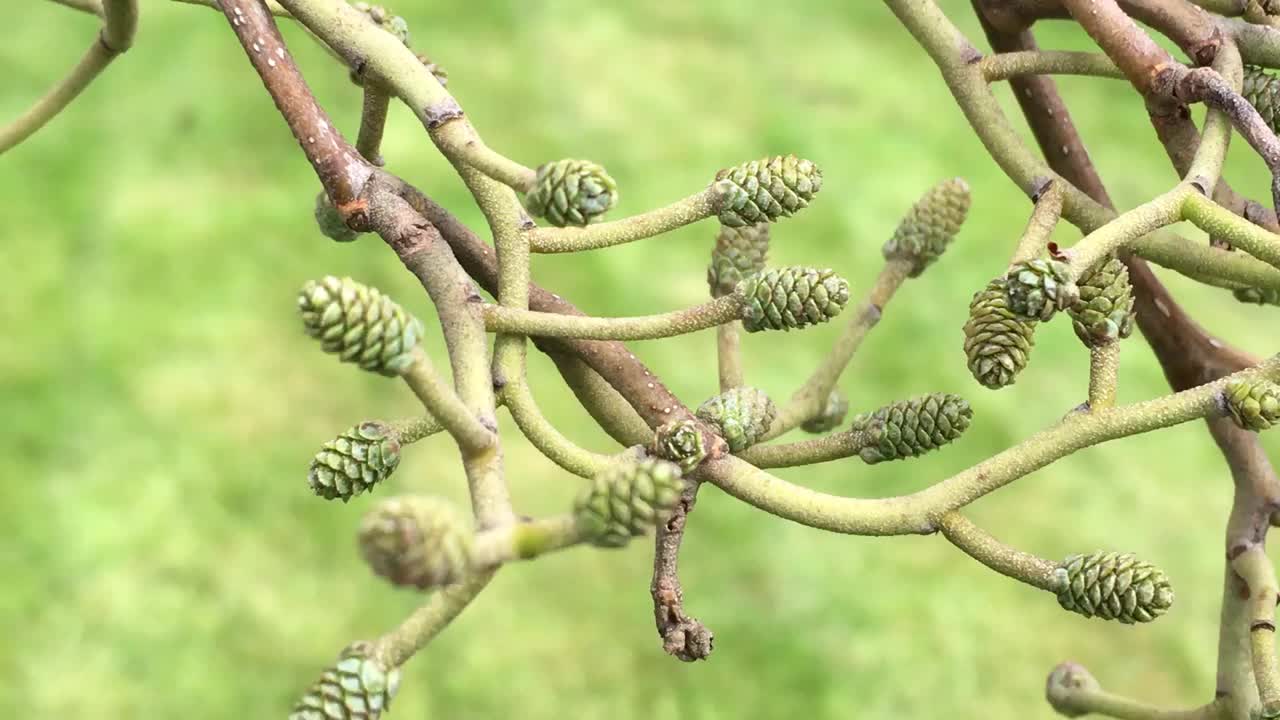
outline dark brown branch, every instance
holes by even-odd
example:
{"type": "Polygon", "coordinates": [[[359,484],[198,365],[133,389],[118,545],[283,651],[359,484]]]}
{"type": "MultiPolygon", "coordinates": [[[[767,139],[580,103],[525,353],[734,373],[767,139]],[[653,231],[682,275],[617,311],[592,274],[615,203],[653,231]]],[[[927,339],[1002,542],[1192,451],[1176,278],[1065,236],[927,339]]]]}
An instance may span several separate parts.
{"type": "Polygon", "coordinates": [[[247,0],[240,2],[224,2],[222,9],[246,54],[314,169],[334,205],[354,229],[368,229],[360,218],[360,204],[356,200],[374,169],[346,142],[314,98],[288,50],[268,9],[261,0],[247,0]]]}
{"type": "Polygon", "coordinates": [[[684,612],[682,589],[678,574],[678,559],[688,515],[693,510],[700,483],[688,484],[674,514],[657,533],[653,577],[650,588],[654,605],[655,623],[665,651],[682,661],[689,662],[707,658],[713,650],[713,634],[704,624],[684,612]]]}
{"type": "Polygon", "coordinates": [[[1148,98],[1161,98],[1156,89],[1156,81],[1161,70],[1175,62],[1171,55],[1152,40],[1114,0],[1062,0],[1063,5],[1077,22],[1122,71],[1139,93],[1148,98]]]}

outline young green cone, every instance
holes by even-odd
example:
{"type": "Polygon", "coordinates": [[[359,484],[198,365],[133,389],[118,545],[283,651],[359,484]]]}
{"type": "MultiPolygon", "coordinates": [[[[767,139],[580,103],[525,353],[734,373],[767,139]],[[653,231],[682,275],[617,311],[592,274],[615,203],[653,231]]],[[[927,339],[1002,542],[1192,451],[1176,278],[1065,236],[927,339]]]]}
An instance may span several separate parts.
{"type": "Polygon", "coordinates": [[[526,195],[525,206],[532,215],[542,217],[555,226],[584,226],[602,219],[603,215],[615,205],[617,198],[617,185],[601,166],[585,160],[565,159],[543,164],[537,170],[534,187],[526,195]]]}
{"type": "Polygon", "coordinates": [[[912,262],[911,277],[916,277],[940,257],[954,238],[966,218],[971,202],[969,187],[963,179],[955,178],[938,184],[919,199],[902,219],[890,240],[883,247],[883,255],[887,260],[900,259],[912,262]]]}
{"type": "Polygon", "coordinates": [[[1234,289],[1233,294],[1238,301],[1245,303],[1261,305],[1280,305],[1280,291],[1270,289],[1253,287],[1234,289]]]}
{"type": "Polygon", "coordinates": [[[833,390],[828,396],[822,410],[816,415],[804,421],[800,427],[806,432],[814,434],[826,433],[834,429],[843,423],[849,408],[849,403],[838,390],[833,390]]]}
{"type": "Polygon", "coordinates": [[[575,502],[574,513],[579,529],[596,545],[602,547],[622,547],[633,537],[642,535],[669,518],[679,501],[684,485],[680,469],[676,464],[656,458],[626,459],[611,464],[595,476],[575,502]]]}
{"type": "Polygon", "coordinates": [[[852,422],[851,430],[870,433],[872,443],[862,448],[858,455],[869,464],[915,457],[947,444],[961,436],[971,422],[972,411],[968,403],[960,397],[944,393],[934,393],[889,404],[873,412],[859,415],[852,422]]]}
{"type": "Polygon", "coordinates": [[[748,332],[798,329],[828,321],[840,313],[849,300],[849,287],[847,281],[830,270],[801,267],[770,268],[738,282],[735,292],[743,298],[743,327],[748,332]]]}
{"type": "Polygon", "coordinates": [[[1256,109],[1273,132],[1280,132],[1280,85],[1280,79],[1257,66],[1245,66],[1242,94],[1256,109]]]}
{"type": "Polygon", "coordinates": [[[362,369],[391,377],[398,375],[410,365],[414,351],[424,332],[422,323],[376,289],[347,278],[327,277],[306,283],[299,294],[298,305],[306,332],[321,342],[324,351],[338,355],[342,361],[358,364],[362,369]]]}
{"type": "Polygon", "coordinates": [[[1134,315],[1132,290],[1127,269],[1121,261],[1113,256],[1085,276],[1079,283],[1079,296],[1068,310],[1077,336],[1086,346],[1095,347],[1127,337],[1132,333],[1134,315]]]}
{"type": "Polygon", "coordinates": [[[289,720],[377,720],[387,710],[398,688],[400,677],[399,668],[386,668],[372,655],[373,643],[361,640],[345,648],[334,665],[324,670],[319,679],[309,688],[290,713],[289,720]]]}
{"type": "Polygon", "coordinates": [[[791,215],[805,207],[822,186],[822,173],[811,161],[787,155],[751,161],[717,172],[714,185],[719,197],[719,219],[724,226],[736,227],[774,221],[791,215]]]}
{"type": "Polygon", "coordinates": [[[768,223],[734,227],[721,224],[706,274],[712,297],[719,297],[732,294],[740,281],[763,270],[766,263],[770,237],[768,223]]]}
{"type": "Polygon", "coordinates": [[[969,316],[964,326],[964,350],[970,372],[977,381],[988,388],[997,389],[1013,384],[1016,376],[1027,364],[1029,353],[1034,343],[1035,322],[1021,318],[1008,309],[1005,277],[993,279],[982,291],[976,293],[969,307],[969,316]]]}
{"type": "Polygon", "coordinates": [[[469,567],[473,532],[451,503],[437,498],[421,496],[401,496],[382,501],[364,517],[358,532],[358,542],[362,556],[373,571],[394,585],[425,590],[455,583],[465,575],[469,567]]]}
{"type": "Polygon", "coordinates": [[[325,499],[341,499],[345,502],[354,496],[368,491],[391,475],[397,467],[400,459],[401,444],[395,431],[387,424],[377,421],[368,421],[355,426],[325,444],[312,460],[308,474],[308,484],[317,495],[325,499]]]}
{"type": "Polygon", "coordinates": [[[1099,551],[1091,554],[1070,556],[1059,565],[1054,575],[1058,600],[1063,608],[1087,617],[1097,617],[1108,620],[1117,620],[1123,623],[1148,622],[1163,614],[1171,606],[1174,596],[1167,578],[1160,570],[1128,553],[1105,552],[1099,551]]]}
{"type": "Polygon", "coordinates": [[[1079,289],[1067,274],[1067,265],[1058,261],[1042,258],[1022,262],[1013,266],[1005,276],[1009,310],[1022,318],[1047,321],[1058,311],[1069,307],[1078,299],[1079,289]]]}
{"type": "Polygon", "coordinates": [[[676,463],[684,475],[692,472],[706,456],[702,434],[695,422],[685,419],[665,423],[656,430],[652,451],[657,457],[676,463]]]}
{"type": "Polygon", "coordinates": [[[1223,391],[1223,396],[1227,411],[1238,426],[1244,429],[1256,432],[1266,430],[1280,422],[1280,385],[1267,379],[1229,381],[1223,391]]]}
{"type": "Polygon", "coordinates": [[[738,387],[711,398],[700,405],[695,413],[697,417],[717,430],[727,443],[731,452],[738,452],[752,445],[769,430],[777,416],[777,408],[771,399],[762,391],[749,387],[738,387]]]}

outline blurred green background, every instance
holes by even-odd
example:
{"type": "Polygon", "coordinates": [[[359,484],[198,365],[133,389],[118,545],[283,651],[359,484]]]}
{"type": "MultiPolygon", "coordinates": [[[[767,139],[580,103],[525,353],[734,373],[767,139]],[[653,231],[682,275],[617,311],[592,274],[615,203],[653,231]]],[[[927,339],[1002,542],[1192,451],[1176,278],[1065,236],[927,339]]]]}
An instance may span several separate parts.
{"type": "MultiPolygon", "coordinates": [[[[433,311],[393,255],[374,238],[342,246],[318,236],[310,217],[316,181],[220,17],[207,9],[146,0],[137,46],[48,127],[0,160],[0,266],[6,271],[0,301],[0,527],[0,714],[10,717],[278,717],[345,643],[390,629],[422,599],[374,580],[354,551],[353,528],[378,496],[417,490],[464,500],[463,476],[447,437],[416,444],[388,488],[345,505],[318,501],[303,482],[309,457],[322,442],[361,419],[412,415],[416,401],[397,383],[362,374],[321,354],[299,330],[293,294],[308,277],[345,273],[388,290],[430,321],[433,311]]],[[[1179,593],[1172,612],[1151,626],[1125,627],[1063,613],[1051,596],[996,576],[935,537],[873,539],[833,536],[774,519],[707,488],[692,522],[682,563],[689,610],[717,632],[712,659],[688,666],[663,655],[651,622],[648,542],[617,552],[573,551],[505,570],[473,606],[409,666],[392,717],[666,717],[1049,718],[1042,679],[1063,658],[1086,663],[1107,687],[1174,706],[1199,704],[1212,696],[1228,478],[1199,423],[1080,452],[974,505],[970,515],[1004,540],[1051,558],[1103,548],[1133,551],[1165,568],[1179,593]]],[[[522,3],[518,2],[400,2],[419,47],[450,71],[450,87],[489,143],[528,165],[568,156],[601,161],[623,188],[615,218],[660,205],[703,186],[718,168],[767,154],[797,152],[824,168],[824,190],[810,210],[775,227],[774,261],[832,265],[865,289],[880,266],[879,248],[912,200],[938,180],[961,174],[973,185],[974,208],[959,241],[940,263],[903,289],[841,383],[858,410],[925,391],[957,391],[972,401],[976,421],[961,442],[917,461],[872,467],[850,461],[785,472],[787,478],[828,492],[876,497],[918,490],[1020,440],[1084,400],[1087,356],[1063,321],[1040,328],[1033,363],[1014,387],[995,394],[976,385],[964,367],[960,332],[970,295],[1002,269],[1028,207],[971,135],[930,62],[878,2],[522,3]]],[[[701,224],[659,239],[584,255],[536,258],[535,277],[597,315],[652,313],[701,301],[713,226],[701,224]]],[[[1131,207],[1174,182],[1137,99],[1122,82],[1065,79],[1061,84],[1117,202],[1131,207]]],[[[22,2],[7,11],[0,118],[13,118],[73,63],[95,33],[95,20],[49,4],[22,2]]],[[[410,114],[396,107],[385,147],[390,166],[480,228],[479,214],[410,114]]],[[[837,325],[747,341],[749,381],[781,399],[803,379],[838,333],[837,325]]],[[[532,450],[503,416],[510,482],[523,513],[560,511],[579,484],[532,450]]],[[[633,347],[691,405],[714,393],[713,336],[708,333],[633,347]]],[[[1180,297],[1223,336],[1258,353],[1275,350],[1262,330],[1266,312],[1163,272],[1180,297]]],[[[322,103],[353,136],[360,98],[342,70],[294,27],[286,32],[322,103]]],[[[546,413],[581,444],[609,449],[544,359],[534,354],[531,379],[546,413]]],[[[1152,355],[1138,338],[1124,345],[1121,400],[1134,401],[1168,392],[1152,355]]],[[[1236,187],[1265,196],[1262,165],[1238,142],[1228,167],[1236,187]]],[[[1040,33],[1045,47],[1083,48],[1082,37],[1060,24],[1040,33]]],[[[966,1],[942,4],[984,48],[966,1]]]]}

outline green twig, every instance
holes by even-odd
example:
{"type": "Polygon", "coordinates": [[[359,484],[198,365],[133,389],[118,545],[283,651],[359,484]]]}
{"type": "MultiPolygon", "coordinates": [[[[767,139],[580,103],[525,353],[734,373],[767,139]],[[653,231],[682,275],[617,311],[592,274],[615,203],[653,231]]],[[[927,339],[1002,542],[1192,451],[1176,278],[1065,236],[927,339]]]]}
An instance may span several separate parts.
{"type": "Polygon", "coordinates": [[[744,374],[741,353],[741,326],[739,322],[731,321],[717,326],[717,356],[720,393],[744,385],[744,374]]]}
{"type": "Polygon", "coordinates": [[[131,48],[137,25],[137,8],[135,0],[106,0],[100,9],[105,24],[81,59],[63,79],[23,114],[0,129],[0,155],[11,149],[31,136],[64,109],[117,57],[131,48]]]}
{"type": "Polygon", "coordinates": [[[1262,708],[1262,717],[1274,717],[1280,713],[1280,662],[1276,654],[1276,616],[1277,596],[1280,591],[1273,566],[1262,545],[1253,545],[1231,560],[1231,568],[1244,582],[1249,594],[1248,609],[1252,666],[1262,708]]]}
{"type": "Polygon", "coordinates": [[[404,380],[427,409],[468,453],[480,453],[494,446],[497,441],[496,434],[479,421],[468,407],[440,376],[422,349],[418,347],[414,349],[412,362],[403,375],[404,380]]]}
{"type": "Polygon", "coordinates": [[[1088,398],[1088,405],[1091,413],[1115,405],[1118,380],[1119,352],[1120,343],[1112,340],[1090,348],[1090,365],[1088,398]]]}
{"type": "Polygon", "coordinates": [[[695,332],[736,320],[742,316],[742,299],[734,295],[726,296],[683,310],[658,315],[610,318],[565,315],[532,311],[493,305],[484,306],[483,313],[485,326],[490,332],[513,333],[545,337],[559,337],[596,340],[640,340],[670,337],[695,332]]]}
{"type": "Polygon", "coordinates": [[[767,445],[759,444],[750,447],[737,454],[740,458],[759,468],[769,468],[790,467],[828,462],[855,456],[863,449],[875,445],[876,441],[872,434],[864,431],[847,430],[817,438],[791,443],[767,445]]]}
{"type": "Polygon", "coordinates": [[[382,166],[384,162],[381,153],[381,147],[389,106],[389,96],[373,82],[367,81],[364,86],[361,121],[356,142],[356,149],[366,160],[375,165],[382,166]]]}
{"type": "Polygon", "coordinates": [[[527,232],[531,249],[538,253],[562,253],[601,249],[656,236],[705,219],[717,213],[717,194],[711,186],[707,189],[671,204],[639,215],[613,221],[594,224],[584,228],[535,228],[527,232]]]}
{"type": "Polygon", "coordinates": [[[478,568],[488,568],[512,561],[534,559],[544,554],[574,546],[585,539],[579,528],[573,515],[565,514],[553,517],[519,522],[481,533],[476,537],[471,556],[472,566],[478,568]]]}
{"type": "Polygon", "coordinates": [[[769,513],[810,526],[837,532],[862,535],[889,535],[934,532],[937,518],[1078,450],[1115,439],[1143,433],[1220,413],[1218,395],[1228,380],[1262,376],[1272,379],[1280,377],[1280,356],[1272,356],[1256,367],[1198,387],[1153,400],[1110,408],[1093,413],[1074,413],[1054,426],[962,472],[914,494],[882,499],[855,499],[826,494],[791,484],[732,456],[704,462],[701,468],[704,478],[734,496],[769,513]]]}
{"type": "Polygon", "coordinates": [[[1280,236],[1242,218],[1204,196],[1196,194],[1188,197],[1182,207],[1182,214],[1184,218],[1211,235],[1225,239],[1232,245],[1273,266],[1280,268],[1280,236]]]}
{"type": "Polygon", "coordinates": [[[938,528],[952,544],[977,561],[998,573],[1040,589],[1052,592],[1056,591],[1054,574],[1057,567],[1056,563],[1005,545],[959,513],[954,511],[943,514],[938,521],[938,528]]]}
{"type": "Polygon", "coordinates": [[[895,259],[886,262],[864,300],[852,315],[841,335],[820,365],[779,411],[778,415],[770,429],[762,439],[767,440],[780,436],[822,412],[830,393],[854,356],[867,334],[881,319],[884,309],[912,271],[912,264],[910,260],[895,259]]]}
{"type": "Polygon", "coordinates": [[[1043,254],[1051,236],[1061,217],[1063,204],[1063,181],[1047,180],[1044,185],[1034,196],[1034,208],[1018,244],[1010,260],[1010,265],[1036,258],[1043,254]]]}
{"type": "Polygon", "coordinates": [[[399,667],[423,647],[461,613],[489,582],[496,572],[497,568],[471,574],[460,583],[446,587],[432,595],[426,603],[412,614],[397,628],[383,636],[376,642],[374,654],[388,667],[399,667]]]}
{"type": "Polygon", "coordinates": [[[1124,75],[1108,57],[1099,53],[1038,50],[1000,53],[985,57],[977,64],[986,82],[996,82],[1027,75],[1048,75],[1057,74],[1093,76],[1123,79],[1124,75]]]}

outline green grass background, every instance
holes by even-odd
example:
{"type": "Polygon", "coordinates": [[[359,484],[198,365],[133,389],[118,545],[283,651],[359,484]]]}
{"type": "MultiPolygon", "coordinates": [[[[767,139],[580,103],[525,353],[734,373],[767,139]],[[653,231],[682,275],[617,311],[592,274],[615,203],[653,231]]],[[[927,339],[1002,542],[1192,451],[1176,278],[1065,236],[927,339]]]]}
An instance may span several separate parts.
{"type": "MultiPolygon", "coordinates": [[[[345,273],[388,290],[430,321],[434,312],[391,253],[373,238],[342,246],[319,237],[309,216],[317,183],[220,17],[205,9],[146,0],[137,46],[48,127],[0,160],[0,463],[0,715],[8,717],[277,717],[345,643],[390,629],[422,599],[372,579],[354,552],[353,527],[378,496],[417,490],[464,500],[462,473],[446,437],[414,445],[391,485],[347,505],[319,502],[304,486],[305,465],[319,444],[360,419],[411,415],[415,403],[399,384],[359,373],[324,356],[300,333],[292,298],[306,278],[345,273]]],[[[1131,550],[1167,569],[1178,593],[1173,611],[1156,623],[1135,629],[1063,613],[1052,597],[993,575],[936,537],[873,539],[833,536],[767,517],[709,487],[692,522],[682,563],[689,609],[717,632],[710,661],[686,666],[662,654],[650,619],[648,542],[617,552],[574,551],[507,569],[462,617],[409,665],[392,717],[853,718],[1049,718],[1042,679],[1063,658],[1087,663],[1106,686],[1177,707],[1211,698],[1228,478],[1200,423],[1080,452],[974,505],[970,515],[1007,541],[1051,558],[1101,548],[1131,550]]],[[[963,174],[973,186],[973,213],[958,242],[938,265],[902,290],[841,383],[858,410],[926,391],[962,392],[975,408],[974,426],[955,446],[916,461],[871,467],[852,461],[783,472],[789,479],[827,492],[876,497],[918,490],[1020,440],[1084,400],[1087,356],[1063,321],[1041,328],[1032,365],[1013,388],[992,394],[968,377],[959,344],[969,295],[1003,267],[1028,205],[981,149],[927,58],[878,2],[517,3],[444,1],[400,4],[419,46],[451,72],[450,87],[491,145],[530,165],[565,156],[601,161],[622,186],[618,217],[652,208],[702,187],[716,169],[765,154],[797,152],[824,168],[824,191],[808,211],[775,227],[774,262],[833,265],[863,290],[880,267],[879,248],[911,201],[939,179],[963,174]]],[[[597,315],[655,313],[700,301],[713,227],[702,224],[650,241],[580,256],[537,257],[534,276],[597,315]]],[[[1117,202],[1131,207],[1174,181],[1135,96],[1120,82],[1067,79],[1061,84],[1117,202]]],[[[51,5],[23,2],[7,11],[0,118],[14,117],[73,62],[95,33],[94,20],[51,5]]],[[[411,116],[397,107],[385,143],[391,169],[423,187],[478,228],[479,214],[411,116]]],[[[838,327],[747,340],[749,381],[783,398],[821,358],[838,327]]],[[[509,478],[521,512],[559,511],[579,484],[534,452],[503,417],[509,478]]],[[[634,348],[691,405],[715,391],[713,337],[705,334],[634,348]]],[[[1258,352],[1272,352],[1267,312],[1164,273],[1181,298],[1224,337],[1258,352]]],[[[287,33],[320,99],[345,131],[354,134],[360,96],[324,54],[292,27],[287,33]]],[[[547,415],[585,446],[609,448],[542,357],[532,357],[532,382],[547,415]]],[[[1168,392],[1152,355],[1137,338],[1124,344],[1121,400],[1132,401],[1168,392]]],[[[1238,142],[1229,166],[1237,187],[1265,196],[1262,165],[1238,142]]],[[[1041,34],[1045,46],[1083,48],[1082,38],[1059,24],[1041,34]]],[[[941,3],[980,42],[966,1],[941,3]]]]}

